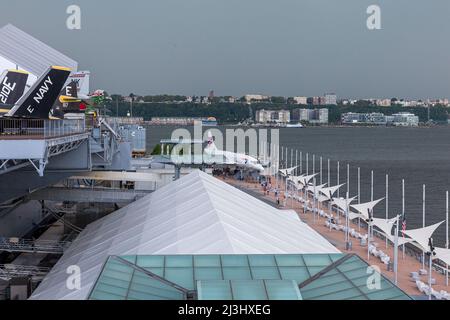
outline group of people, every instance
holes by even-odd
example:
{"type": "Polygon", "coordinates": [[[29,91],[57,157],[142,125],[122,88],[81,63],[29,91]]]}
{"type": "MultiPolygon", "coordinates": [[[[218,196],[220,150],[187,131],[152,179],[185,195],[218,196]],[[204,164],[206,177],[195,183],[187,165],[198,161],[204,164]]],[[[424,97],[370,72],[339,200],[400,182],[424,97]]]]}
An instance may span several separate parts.
{"type": "Polygon", "coordinates": [[[262,189],[265,195],[270,195],[270,192],[273,192],[276,200],[277,205],[280,205],[281,201],[280,196],[280,192],[278,186],[273,186],[271,182],[271,178],[269,176],[268,180],[262,181],[261,184],[262,189]]]}

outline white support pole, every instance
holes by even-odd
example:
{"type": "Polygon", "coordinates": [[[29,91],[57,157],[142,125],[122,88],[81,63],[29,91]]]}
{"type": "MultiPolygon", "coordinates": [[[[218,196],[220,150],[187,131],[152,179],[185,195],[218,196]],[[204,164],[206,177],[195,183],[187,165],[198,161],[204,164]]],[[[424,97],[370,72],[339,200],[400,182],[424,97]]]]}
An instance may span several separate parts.
{"type": "MultiPolygon", "coordinates": [[[[361,202],[361,190],[360,177],[361,179],[360,172],[360,167],[358,167],[358,174],[357,181],[358,187],[357,185],[358,193],[358,204],[362,203],[361,202]]],[[[361,221],[360,217],[358,215],[358,231],[360,231],[361,221]]]]}
{"type": "Polygon", "coordinates": [[[316,187],[316,179],[314,176],[313,181],[313,209],[312,207],[313,211],[313,220],[315,224],[316,222],[316,216],[315,209],[316,205],[315,201],[316,187]]]}
{"type": "MultiPolygon", "coordinates": [[[[371,201],[373,201],[374,197],[374,172],[372,169],[371,174],[371,201]]],[[[373,229],[369,227],[368,230],[369,231],[371,236],[373,236],[373,229]]],[[[372,218],[373,216],[373,210],[372,212],[372,218]]]]}
{"type": "Polygon", "coordinates": [[[293,154],[294,150],[292,149],[291,148],[290,161],[290,168],[294,167],[293,166],[293,154]]]}
{"type": "Polygon", "coordinates": [[[303,174],[303,153],[304,152],[300,151],[300,174],[303,174]]]}
{"type": "Polygon", "coordinates": [[[295,155],[295,165],[296,167],[295,172],[295,176],[298,176],[298,169],[299,171],[298,164],[298,150],[296,150],[295,155]]]}
{"type": "Polygon", "coordinates": [[[371,174],[371,201],[373,201],[374,197],[374,173],[372,169],[371,174]]]}
{"type": "Polygon", "coordinates": [[[313,162],[312,165],[312,173],[315,174],[316,173],[315,170],[315,154],[313,154],[312,161],[313,162]]]}
{"type": "Polygon", "coordinates": [[[309,173],[309,153],[306,153],[306,175],[310,174],[309,173]]]}
{"type": "MultiPolygon", "coordinates": [[[[340,163],[338,160],[337,165],[337,185],[341,184],[340,183],[340,163]]],[[[337,197],[339,198],[340,196],[340,192],[338,188],[337,193],[337,197]]]]}
{"type": "MultiPolygon", "coordinates": [[[[423,189],[422,206],[422,228],[425,228],[425,222],[426,224],[425,217],[425,204],[426,188],[424,183],[423,185],[423,189]]],[[[425,251],[422,251],[422,269],[425,269],[425,251]]]]}
{"type": "Polygon", "coordinates": [[[429,270],[428,283],[430,291],[429,294],[429,300],[432,300],[431,290],[432,288],[432,252],[430,252],[429,257],[429,270]]]}
{"type": "MultiPolygon", "coordinates": [[[[323,182],[322,173],[323,169],[322,156],[320,158],[320,184],[321,186],[323,182]]],[[[329,185],[328,186],[329,188],[329,185]]]]}
{"type": "Polygon", "coordinates": [[[281,160],[280,158],[281,162],[282,166],[283,164],[284,156],[283,158],[284,153],[284,149],[282,146],[281,151],[281,160]]]}
{"type": "Polygon", "coordinates": [[[351,165],[347,164],[347,194],[351,193],[350,192],[350,166],[351,165]]]}
{"type": "Polygon", "coordinates": [[[398,280],[398,245],[399,227],[399,215],[397,215],[395,227],[395,232],[394,251],[394,280],[395,278],[394,282],[397,286],[398,280]]]}
{"type": "MultiPolygon", "coordinates": [[[[449,193],[450,192],[446,191],[446,248],[449,249],[449,193]]],[[[449,266],[450,265],[446,264],[446,286],[450,285],[449,284],[449,279],[448,272],[449,266]]]]}
{"type": "MultiPolygon", "coordinates": [[[[402,179],[402,219],[404,219],[405,211],[405,181],[406,180],[402,179]]],[[[405,244],[403,244],[402,248],[402,256],[404,260],[405,254],[405,244]]],[[[404,233],[403,236],[404,238],[404,233]]]]}
{"type": "Polygon", "coordinates": [[[328,173],[327,180],[328,185],[329,187],[331,183],[330,178],[330,159],[328,159],[327,162],[327,172],[328,170],[327,175],[328,173]]]}
{"type": "MultiPolygon", "coordinates": [[[[385,199],[386,197],[385,215],[385,219],[388,220],[389,218],[389,176],[390,175],[386,174],[386,192],[385,199]]],[[[388,239],[386,236],[386,250],[388,247],[388,239]]]]}
{"type": "Polygon", "coordinates": [[[346,250],[347,250],[351,249],[349,247],[349,192],[347,192],[346,195],[346,213],[345,211],[346,217],[346,234],[345,238],[346,244],[346,250]]]}

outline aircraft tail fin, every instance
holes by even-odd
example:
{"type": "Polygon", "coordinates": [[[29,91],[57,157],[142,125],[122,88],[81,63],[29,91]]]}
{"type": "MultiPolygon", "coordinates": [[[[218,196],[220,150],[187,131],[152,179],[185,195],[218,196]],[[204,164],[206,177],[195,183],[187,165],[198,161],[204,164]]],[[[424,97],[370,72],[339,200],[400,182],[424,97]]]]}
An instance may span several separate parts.
{"type": "Polygon", "coordinates": [[[68,68],[56,66],[53,66],[48,68],[48,69],[20,99],[16,104],[6,115],[10,117],[22,117],[31,118],[48,119],[51,110],[59,96],[70,74],[71,70],[68,68]]]}
{"type": "Polygon", "coordinates": [[[87,96],[90,94],[90,72],[88,71],[80,71],[75,73],[71,74],[69,78],[71,82],[75,82],[77,90],[78,96],[78,97],[82,97],[87,96]]]}
{"type": "Polygon", "coordinates": [[[28,78],[28,73],[24,71],[18,70],[5,70],[0,78],[0,104],[12,106],[18,101],[23,94],[25,89],[28,78]]]}
{"type": "Polygon", "coordinates": [[[208,134],[207,147],[206,145],[205,151],[211,153],[216,151],[217,149],[216,145],[215,144],[214,139],[211,132],[209,131],[208,130],[208,134]]]}

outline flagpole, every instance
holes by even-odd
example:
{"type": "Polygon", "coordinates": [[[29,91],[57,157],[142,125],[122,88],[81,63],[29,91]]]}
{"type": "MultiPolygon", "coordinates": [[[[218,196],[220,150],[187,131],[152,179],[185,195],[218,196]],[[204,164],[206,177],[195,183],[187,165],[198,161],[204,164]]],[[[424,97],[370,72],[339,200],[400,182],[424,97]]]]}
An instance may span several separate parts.
{"type": "MultiPolygon", "coordinates": [[[[425,228],[425,184],[423,184],[423,188],[422,207],[422,228],[425,228]]],[[[425,269],[425,251],[422,251],[422,269],[425,269]]]]}
{"type": "MultiPolygon", "coordinates": [[[[386,200],[386,208],[385,217],[387,221],[389,218],[388,209],[389,197],[389,177],[387,173],[386,176],[386,196],[385,194],[386,200]]],[[[388,247],[388,237],[386,237],[386,250],[388,247]]]]}

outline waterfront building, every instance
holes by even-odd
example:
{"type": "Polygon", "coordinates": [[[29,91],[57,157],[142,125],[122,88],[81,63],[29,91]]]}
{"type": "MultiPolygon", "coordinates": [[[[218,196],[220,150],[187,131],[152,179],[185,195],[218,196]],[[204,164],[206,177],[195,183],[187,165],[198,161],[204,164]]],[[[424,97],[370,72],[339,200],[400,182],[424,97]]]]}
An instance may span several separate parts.
{"type": "Polygon", "coordinates": [[[333,93],[327,93],[329,94],[325,94],[324,99],[325,105],[337,105],[337,95],[333,93]]]}
{"type": "Polygon", "coordinates": [[[391,103],[391,99],[378,99],[376,100],[376,104],[377,106],[386,107],[390,107],[392,102],[391,103]]]}
{"type": "Polygon", "coordinates": [[[260,123],[280,123],[282,124],[289,123],[291,118],[290,115],[290,111],[284,110],[269,110],[261,109],[256,112],[255,122],[260,123]]]}
{"type": "Polygon", "coordinates": [[[363,124],[382,125],[386,125],[386,118],[384,114],[380,113],[358,113],[348,112],[350,113],[346,113],[342,114],[341,118],[341,122],[344,124],[363,124]]]}
{"type": "Polygon", "coordinates": [[[307,97],[297,96],[298,97],[293,97],[294,102],[297,104],[302,105],[306,105],[308,104],[307,99],[308,99],[307,97]]]}
{"type": "Polygon", "coordinates": [[[399,112],[401,113],[394,114],[391,116],[387,116],[386,119],[387,123],[390,124],[397,126],[418,126],[419,122],[419,117],[411,113],[405,112],[399,112]]]}
{"type": "Polygon", "coordinates": [[[302,108],[300,109],[294,109],[292,115],[292,120],[295,121],[302,121],[307,122],[313,124],[327,124],[328,122],[328,116],[329,112],[327,108],[313,109],[308,109],[302,108]]]}
{"type": "Polygon", "coordinates": [[[270,98],[269,96],[258,94],[248,94],[244,96],[245,101],[248,103],[253,102],[257,102],[269,100],[270,98]]]}

